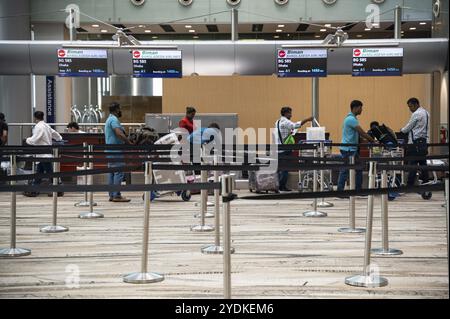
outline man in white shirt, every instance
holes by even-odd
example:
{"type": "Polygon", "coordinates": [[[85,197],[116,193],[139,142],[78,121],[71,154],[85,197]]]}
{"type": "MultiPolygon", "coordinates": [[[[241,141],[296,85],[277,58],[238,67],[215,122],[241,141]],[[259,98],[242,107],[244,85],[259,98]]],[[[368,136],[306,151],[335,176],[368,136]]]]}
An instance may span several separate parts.
{"type": "MultiPolygon", "coordinates": [[[[407,102],[409,109],[412,113],[411,117],[406,126],[401,129],[402,133],[408,134],[408,146],[406,156],[425,156],[422,160],[409,161],[409,165],[427,166],[427,162],[425,157],[428,153],[427,143],[429,142],[429,135],[428,131],[429,123],[429,114],[424,108],[420,106],[419,100],[416,98],[410,98],[407,102]]],[[[417,172],[417,170],[413,170],[409,172],[407,184],[409,186],[414,185],[417,172]]],[[[429,180],[428,171],[422,171],[422,182],[426,184],[429,180]]]]}
{"type": "MultiPolygon", "coordinates": [[[[275,143],[280,144],[284,144],[284,142],[289,135],[291,135],[292,131],[299,128],[304,124],[308,122],[312,121],[313,117],[310,117],[298,122],[291,122],[292,114],[292,108],[288,107],[283,107],[280,112],[282,116],[275,122],[275,143]]],[[[279,191],[290,191],[287,187],[288,171],[279,171],[279,191]]],[[[292,151],[284,151],[278,154],[281,155],[288,156],[292,154],[292,151]]]]}
{"type": "MultiPolygon", "coordinates": [[[[33,130],[32,136],[27,138],[25,142],[29,145],[38,146],[51,146],[54,140],[59,141],[63,140],[62,139],[61,135],[49,126],[44,120],[44,113],[40,111],[36,111],[34,114],[34,120],[36,124],[33,130]]],[[[50,174],[53,172],[52,163],[48,162],[39,162],[37,165],[36,173],[39,174],[47,173],[50,174]]],[[[53,156],[50,154],[37,154],[36,157],[41,158],[50,158],[53,156]]],[[[23,195],[30,197],[36,197],[39,193],[27,193],[27,192],[23,195]]],[[[31,185],[38,185],[41,183],[41,179],[35,179],[31,185]]]]}

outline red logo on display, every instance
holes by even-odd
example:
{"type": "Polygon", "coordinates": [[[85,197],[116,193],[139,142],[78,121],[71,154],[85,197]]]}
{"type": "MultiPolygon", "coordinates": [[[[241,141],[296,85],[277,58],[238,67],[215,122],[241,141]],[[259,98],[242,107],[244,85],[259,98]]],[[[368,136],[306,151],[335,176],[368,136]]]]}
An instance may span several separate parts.
{"type": "Polygon", "coordinates": [[[133,51],[133,57],[136,58],[140,58],[141,56],[141,55],[140,51],[133,51]]]}
{"type": "Polygon", "coordinates": [[[286,56],[286,52],[284,50],[280,50],[282,51],[279,51],[279,56],[280,58],[284,58],[286,56]]]}
{"type": "Polygon", "coordinates": [[[61,57],[62,58],[66,56],[66,50],[61,49],[59,50],[58,51],[58,57],[61,57]]]}
{"type": "Polygon", "coordinates": [[[359,57],[361,54],[361,50],[359,49],[355,49],[353,52],[353,54],[355,57],[359,57]]]}

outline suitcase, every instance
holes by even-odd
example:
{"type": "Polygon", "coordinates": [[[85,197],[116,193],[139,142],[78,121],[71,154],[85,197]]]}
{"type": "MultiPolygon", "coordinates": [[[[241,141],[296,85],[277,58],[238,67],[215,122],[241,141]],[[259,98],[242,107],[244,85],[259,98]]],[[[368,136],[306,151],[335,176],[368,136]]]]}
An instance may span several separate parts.
{"type": "Polygon", "coordinates": [[[279,178],[277,172],[273,173],[268,173],[256,171],[249,171],[249,191],[259,193],[264,192],[268,193],[270,191],[278,193],[279,191],[279,178]]]}
{"type": "Polygon", "coordinates": [[[376,139],[380,141],[383,145],[395,147],[398,145],[398,141],[394,132],[390,128],[383,124],[384,125],[377,126],[372,129],[372,131],[376,139]]]}

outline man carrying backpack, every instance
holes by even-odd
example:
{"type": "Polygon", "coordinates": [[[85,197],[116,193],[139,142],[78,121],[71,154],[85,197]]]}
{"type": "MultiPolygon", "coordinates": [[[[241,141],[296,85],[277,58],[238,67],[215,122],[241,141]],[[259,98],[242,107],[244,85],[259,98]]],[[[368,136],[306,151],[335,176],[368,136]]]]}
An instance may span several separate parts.
{"type": "MultiPolygon", "coordinates": [[[[301,121],[297,122],[291,122],[292,114],[292,107],[283,107],[280,112],[282,116],[275,122],[275,144],[292,144],[292,139],[291,135],[293,130],[299,128],[306,123],[312,121],[314,117],[309,117],[301,121]]],[[[287,188],[288,171],[279,171],[279,191],[292,191],[287,188]]],[[[278,154],[281,155],[288,156],[292,154],[292,151],[283,151],[278,154]]]]}

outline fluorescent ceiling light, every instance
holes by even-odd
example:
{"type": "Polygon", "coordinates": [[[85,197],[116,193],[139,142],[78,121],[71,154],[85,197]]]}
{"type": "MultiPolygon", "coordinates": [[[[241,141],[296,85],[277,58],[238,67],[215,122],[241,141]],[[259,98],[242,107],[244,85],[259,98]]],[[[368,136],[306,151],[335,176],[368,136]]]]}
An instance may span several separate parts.
{"type": "Polygon", "coordinates": [[[416,27],[410,27],[409,30],[416,30],[416,27]]]}
{"type": "Polygon", "coordinates": [[[189,29],[193,27],[190,25],[184,25],[186,26],[184,27],[189,29]]]}
{"type": "Polygon", "coordinates": [[[143,32],[147,33],[151,33],[153,31],[149,30],[146,30],[143,32]]]}
{"type": "Polygon", "coordinates": [[[153,36],[152,39],[157,39],[159,37],[157,36],[153,36]]]}
{"type": "Polygon", "coordinates": [[[279,35],[274,35],[274,38],[279,38],[279,35]]]}
{"type": "Polygon", "coordinates": [[[326,32],[328,30],[326,29],[320,29],[320,32],[326,32]]]}
{"type": "Polygon", "coordinates": [[[277,33],[282,32],[284,31],[280,29],[277,29],[276,32],[279,32],[277,33]]]}
{"type": "Polygon", "coordinates": [[[365,28],[365,31],[371,31],[371,28],[365,28]]]}
{"type": "Polygon", "coordinates": [[[327,27],[331,27],[331,24],[326,24],[323,26],[327,27]]]}
{"type": "Polygon", "coordinates": [[[424,22],[420,22],[420,25],[426,25],[428,23],[424,22]]]}
{"type": "Polygon", "coordinates": [[[280,24],[279,23],[278,28],[283,28],[286,26],[284,24],[280,24]]]}
{"type": "Polygon", "coordinates": [[[108,31],[109,30],[102,29],[101,32],[103,33],[107,33],[108,31]]]}
{"type": "Polygon", "coordinates": [[[192,29],[190,29],[189,32],[191,33],[195,33],[196,31],[192,29]]]}
{"type": "Polygon", "coordinates": [[[100,26],[97,24],[92,24],[92,27],[97,28],[100,26]]]}
{"type": "Polygon", "coordinates": [[[359,38],[364,37],[360,34],[358,34],[357,37],[359,38]]]}
{"type": "Polygon", "coordinates": [[[193,36],[193,39],[198,39],[200,37],[198,36],[193,36]]]}

